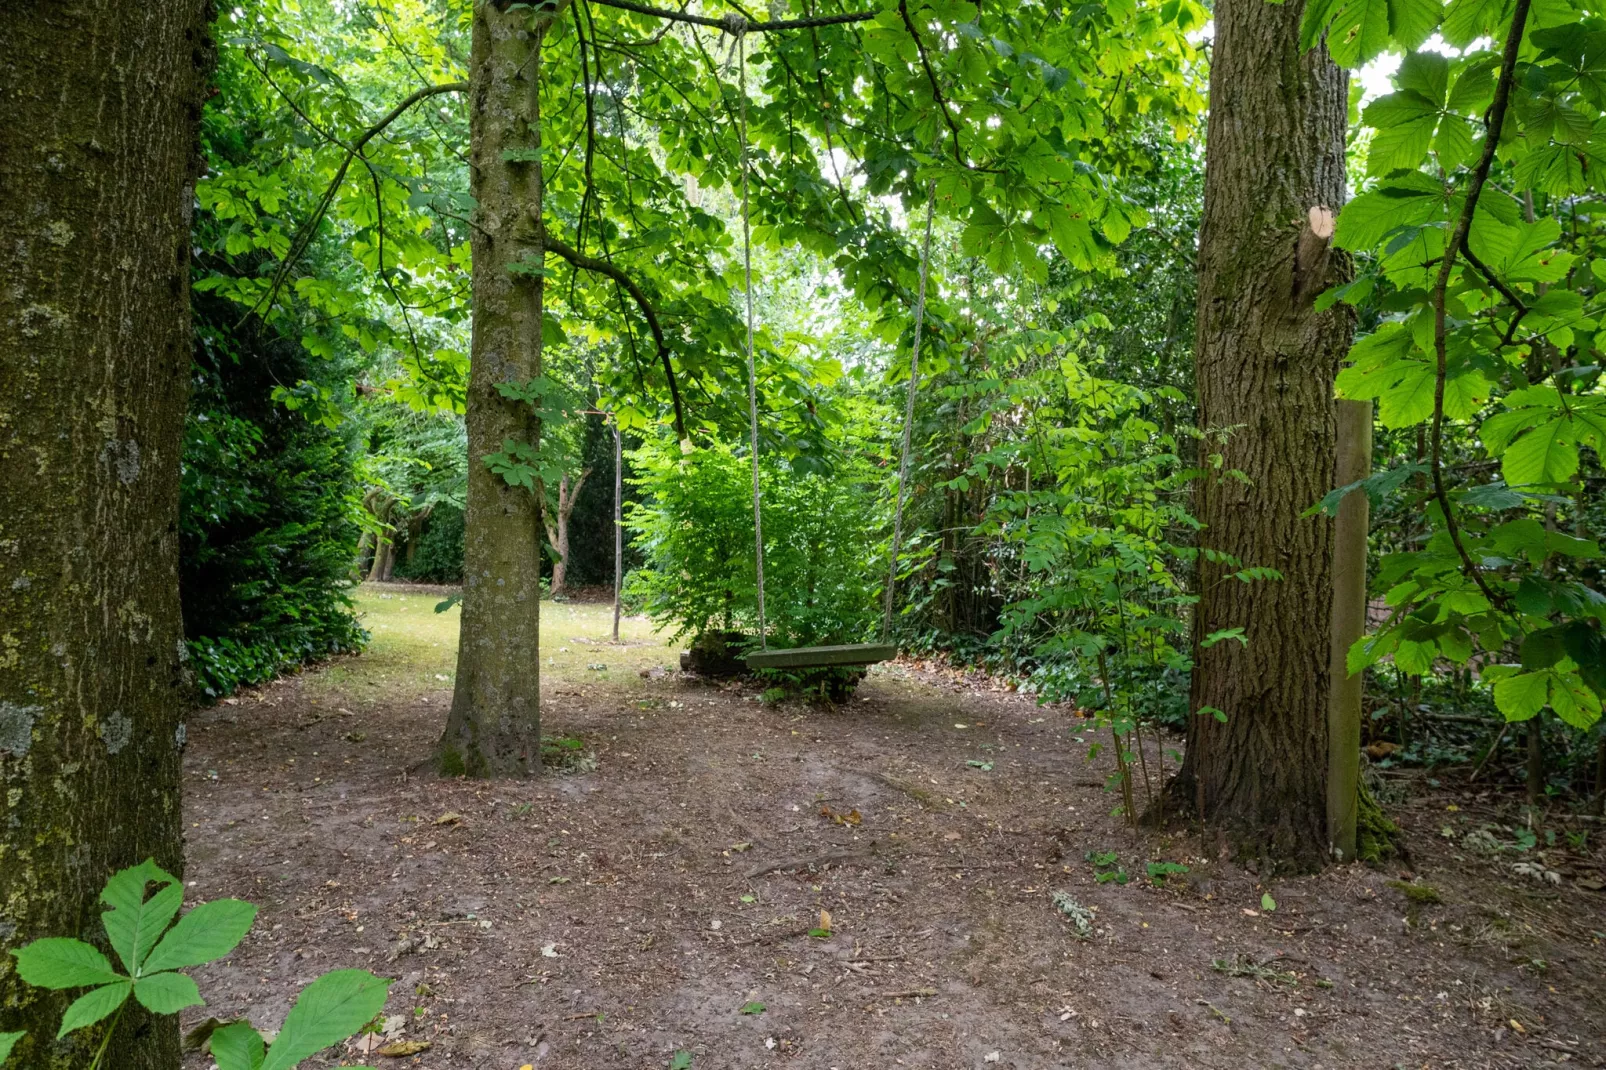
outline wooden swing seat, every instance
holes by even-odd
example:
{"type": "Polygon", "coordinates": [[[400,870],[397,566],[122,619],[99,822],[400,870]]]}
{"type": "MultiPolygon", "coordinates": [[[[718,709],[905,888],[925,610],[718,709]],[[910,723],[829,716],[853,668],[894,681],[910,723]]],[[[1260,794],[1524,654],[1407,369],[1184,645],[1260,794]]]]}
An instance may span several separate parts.
{"type": "Polygon", "coordinates": [[[897,657],[897,645],[881,643],[850,644],[819,646],[751,652],[744,659],[748,669],[785,669],[867,665],[891,660],[897,657]]]}

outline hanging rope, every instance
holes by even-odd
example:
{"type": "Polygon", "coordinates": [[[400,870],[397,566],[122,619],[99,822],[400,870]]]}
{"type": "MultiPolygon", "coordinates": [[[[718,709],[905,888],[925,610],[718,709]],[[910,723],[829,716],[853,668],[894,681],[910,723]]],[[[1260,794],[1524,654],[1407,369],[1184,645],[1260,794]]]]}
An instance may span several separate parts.
{"type": "MultiPolygon", "coordinates": [[[[758,421],[754,343],[754,314],[750,225],[749,156],[744,34],[748,24],[738,16],[727,16],[728,23],[721,27],[735,38],[740,98],[740,160],[742,187],[742,215],[750,444],[755,532],[756,596],[760,647],[767,651],[767,637],[764,574],[764,546],[762,530],[762,500],[758,446],[758,421]]],[[[928,281],[935,198],[935,179],[928,182],[926,213],[920,262],[909,380],[902,437],[888,581],[886,586],[881,636],[884,642],[890,632],[902,534],[903,515],[912,447],[912,430],[928,281]]]]}
{"type": "Polygon", "coordinates": [[[764,545],[763,541],[754,347],[754,317],[750,231],[749,164],[747,117],[747,94],[745,78],[745,19],[739,28],[727,29],[734,35],[738,54],[738,71],[740,98],[740,154],[742,189],[742,218],[745,286],[747,364],[754,521],[755,531],[756,596],[761,649],[767,650],[764,575],[764,545]]]}
{"type": "Polygon", "coordinates": [[[933,222],[935,179],[928,183],[925,225],[921,255],[909,378],[904,419],[895,511],[894,527],[890,551],[889,574],[884,597],[884,607],[881,638],[885,641],[890,633],[902,532],[903,515],[911,451],[912,430],[917,384],[919,356],[922,338],[933,222]]]}

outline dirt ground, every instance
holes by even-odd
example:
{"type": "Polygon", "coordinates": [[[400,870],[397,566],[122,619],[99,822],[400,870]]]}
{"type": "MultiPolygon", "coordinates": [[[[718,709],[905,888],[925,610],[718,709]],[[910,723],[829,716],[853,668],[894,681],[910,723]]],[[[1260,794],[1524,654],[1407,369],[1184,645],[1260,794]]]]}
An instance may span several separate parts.
{"type": "Polygon", "coordinates": [[[1599,825],[1589,840],[1521,849],[1507,802],[1391,780],[1413,865],[1378,871],[1356,866],[1264,886],[1247,870],[1199,856],[1199,840],[1138,838],[1113,817],[1104,759],[1089,763],[1087,722],[941,668],[898,662],[873,671],[850,702],[835,708],[761,702],[756,688],[714,685],[670,671],[676,658],[642,620],[626,619],[623,645],[610,644],[607,605],[546,605],[541,661],[546,731],[584,741],[577,770],[532,782],[440,781],[423,766],[449,703],[457,611],[435,614],[429,592],[365,589],[362,602],[376,638],[371,651],[195,714],[187,753],[188,877],[195,900],[237,895],[263,907],[256,928],[233,957],[197,973],[210,1014],[276,1029],[298,987],[328,969],[359,966],[393,978],[388,1038],[431,1045],[400,1059],[344,1051],[339,1062],[425,1068],[722,1068],[1379,1067],[1606,1066],[1606,910],[1599,825]],[[1190,866],[1157,888],[1145,869],[1150,860],[1190,866]],[[1391,880],[1430,886],[1439,902],[1412,902],[1391,880]],[[1090,911],[1086,937],[1055,901],[1090,911]]]}

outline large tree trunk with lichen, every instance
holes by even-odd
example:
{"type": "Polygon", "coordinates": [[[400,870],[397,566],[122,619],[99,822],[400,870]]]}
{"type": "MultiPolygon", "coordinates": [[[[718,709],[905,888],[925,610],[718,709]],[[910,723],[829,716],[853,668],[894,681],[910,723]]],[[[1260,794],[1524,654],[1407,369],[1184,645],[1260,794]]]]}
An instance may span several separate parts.
{"type": "Polygon", "coordinates": [[[540,374],[542,323],[541,167],[534,150],[540,146],[539,95],[541,35],[549,15],[534,16],[525,4],[503,13],[495,3],[475,4],[471,66],[471,190],[479,205],[473,239],[473,335],[466,417],[470,462],[465,513],[464,584],[458,666],[452,707],[438,750],[438,766],[446,775],[532,776],[540,771],[539,684],[540,502],[529,490],[511,485],[488,467],[483,458],[502,452],[507,441],[536,445],[539,427],[528,404],[501,396],[497,384],[529,382],[540,374]]]}
{"type": "Polygon", "coordinates": [[[1336,440],[1334,378],[1353,331],[1345,309],[1315,312],[1314,297],[1347,268],[1329,248],[1331,216],[1312,208],[1338,209],[1344,197],[1347,75],[1321,49],[1299,51],[1300,3],[1269,4],[1262,0],[1221,0],[1214,9],[1216,33],[1212,55],[1204,215],[1200,240],[1196,365],[1200,425],[1229,432],[1225,445],[1201,451],[1222,454],[1222,465],[1199,485],[1196,501],[1204,546],[1234,556],[1242,565],[1199,561],[1192,710],[1188,747],[1173,797],[1190,806],[1242,856],[1304,871],[1320,866],[1327,857],[1326,793],[1332,521],[1300,515],[1333,487],[1336,440]],[[1232,574],[1247,565],[1275,568],[1281,581],[1242,582],[1232,574]],[[1241,626],[1246,644],[1230,639],[1203,646],[1206,636],[1241,626]]]}
{"type": "MultiPolygon", "coordinates": [[[[180,756],[186,695],[177,571],[179,462],[190,358],[188,227],[193,197],[200,91],[210,52],[203,0],[154,0],[136,5],[105,0],[12,0],[0,5],[0,381],[0,1031],[27,1031],[6,1066],[37,1070],[87,1067],[105,1026],[53,1040],[68,998],[24,985],[8,951],[42,936],[77,936],[105,944],[96,897],[110,873],[150,857],[176,873],[181,865],[180,756]]],[[[131,1070],[167,1070],[180,1064],[176,1020],[148,1016],[129,1005],[103,1065],[131,1070]]]]}

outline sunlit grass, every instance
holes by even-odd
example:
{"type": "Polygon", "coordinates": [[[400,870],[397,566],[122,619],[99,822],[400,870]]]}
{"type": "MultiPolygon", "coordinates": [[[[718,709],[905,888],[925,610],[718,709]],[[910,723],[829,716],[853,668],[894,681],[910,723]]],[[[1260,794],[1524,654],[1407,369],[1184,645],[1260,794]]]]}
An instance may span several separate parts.
{"type": "MultiPolygon", "coordinates": [[[[382,585],[363,584],[356,592],[356,606],[372,639],[364,654],[336,661],[309,675],[305,686],[314,693],[338,693],[342,701],[363,703],[411,701],[430,693],[451,689],[455,682],[460,606],[436,613],[442,595],[392,590],[382,585]]],[[[621,621],[619,646],[611,642],[612,607],[606,604],[542,602],[541,651],[530,651],[532,669],[539,660],[543,691],[580,686],[628,690],[641,684],[640,670],[654,667],[673,668],[677,657],[645,618],[625,616],[621,621]]]]}

